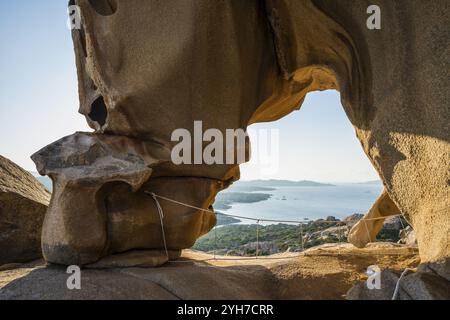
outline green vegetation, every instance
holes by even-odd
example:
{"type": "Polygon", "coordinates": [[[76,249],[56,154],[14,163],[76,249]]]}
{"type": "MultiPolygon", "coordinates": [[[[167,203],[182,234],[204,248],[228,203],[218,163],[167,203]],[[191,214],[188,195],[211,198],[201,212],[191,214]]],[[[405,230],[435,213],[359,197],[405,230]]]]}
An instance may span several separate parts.
{"type": "MultiPolygon", "coordinates": [[[[298,225],[283,224],[275,224],[263,226],[254,224],[248,225],[238,224],[240,225],[226,225],[218,228],[199,238],[192,249],[209,252],[215,250],[235,255],[254,255],[255,251],[254,243],[257,241],[257,229],[258,227],[259,243],[271,244],[276,248],[276,252],[284,252],[289,249],[291,251],[301,251],[300,228],[298,225]]],[[[347,242],[346,237],[347,228],[337,220],[336,223],[330,223],[324,224],[311,222],[307,224],[303,225],[304,249],[327,243],[347,242]],[[330,228],[342,226],[342,228],[335,230],[330,228]],[[322,235],[320,231],[325,230],[329,231],[322,235]]],[[[382,229],[378,237],[378,241],[384,241],[397,242],[399,239],[399,231],[382,229]]],[[[266,251],[262,245],[259,254],[266,255],[274,253],[273,249],[266,251]]]]}
{"type": "MultiPolygon", "coordinates": [[[[225,249],[235,250],[239,251],[239,247],[257,241],[257,229],[258,227],[259,239],[260,242],[271,242],[275,244],[281,252],[286,251],[289,247],[291,251],[299,251],[301,248],[300,228],[298,225],[280,224],[274,224],[265,226],[253,224],[249,225],[229,225],[217,228],[215,236],[214,230],[198,239],[193,248],[197,250],[206,251],[225,249]],[[215,244],[215,238],[217,235],[217,248],[215,244]]],[[[328,237],[326,241],[314,240],[316,241],[306,241],[303,246],[307,248],[324,243],[335,242],[340,240],[336,237],[328,237]]],[[[311,223],[303,226],[303,235],[324,229],[318,224],[311,223]]]]}

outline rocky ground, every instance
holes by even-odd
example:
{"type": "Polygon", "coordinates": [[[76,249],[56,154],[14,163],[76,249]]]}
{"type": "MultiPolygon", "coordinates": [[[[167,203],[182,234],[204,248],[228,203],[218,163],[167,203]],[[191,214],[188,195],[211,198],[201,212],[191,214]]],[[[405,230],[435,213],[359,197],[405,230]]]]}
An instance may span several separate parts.
{"type": "Polygon", "coordinates": [[[47,266],[41,261],[25,264],[6,265],[0,268],[0,299],[345,299],[350,288],[367,278],[365,273],[369,265],[377,265],[382,269],[390,268],[397,277],[405,268],[414,268],[420,263],[416,248],[387,243],[374,243],[363,249],[358,249],[349,244],[337,244],[325,245],[309,249],[298,257],[298,253],[285,253],[257,259],[238,259],[238,257],[222,257],[230,260],[213,260],[211,255],[193,250],[185,250],[181,259],[158,268],[126,268],[94,270],[84,268],[81,273],[81,290],[68,290],[66,284],[69,275],[63,266],[47,266]]]}

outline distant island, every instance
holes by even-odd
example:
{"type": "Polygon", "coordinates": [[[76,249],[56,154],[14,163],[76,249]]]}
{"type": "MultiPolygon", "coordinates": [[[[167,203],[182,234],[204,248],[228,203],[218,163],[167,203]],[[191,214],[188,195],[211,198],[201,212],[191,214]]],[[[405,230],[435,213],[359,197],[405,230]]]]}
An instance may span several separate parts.
{"type": "Polygon", "coordinates": [[[235,224],[241,222],[241,220],[223,214],[219,212],[216,212],[216,216],[217,220],[216,226],[220,226],[227,225],[235,224]]]}
{"type": "Polygon", "coordinates": [[[372,181],[359,182],[355,184],[358,184],[374,185],[382,185],[382,181],[380,180],[370,180],[372,181]]]}
{"type": "Polygon", "coordinates": [[[301,186],[306,187],[319,187],[334,186],[333,184],[325,183],[321,183],[313,181],[307,180],[294,181],[290,180],[284,180],[271,179],[267,180],[258,180],[240,181],[234,182],[233,186],[242,186],[265,187],[297,187],[301,186]]]}
{"type": "Polygon", "coordinates": [[[214,204],[214,209],[219,210],[225,210],[230,209],[233,203],[253,203],[266,200],[270,198],[271,194],[264,193],[242,192],[220,192],[216,197],[214,204]]]}
{"type": "Polygon", "coordinates": [[[273,187],[265,187],[250,185],[245,184],[243,185],[239,183],[233,183],[229,188],[224,190],[224,192],[259,192],[272,191],[277,189],[273,187]]]}

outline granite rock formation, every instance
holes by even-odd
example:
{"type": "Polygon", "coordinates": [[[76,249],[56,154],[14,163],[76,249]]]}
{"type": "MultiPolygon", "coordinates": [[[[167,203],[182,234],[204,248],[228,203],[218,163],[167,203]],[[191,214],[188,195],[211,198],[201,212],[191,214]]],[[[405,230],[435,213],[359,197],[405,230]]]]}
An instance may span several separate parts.
{"type": "MultiPolygon", "coordinates": [[[[238,165],[175,165],[167,157],[175,142],[171,141],[171,133],[178,128],[185,128],[193,134],[193,120],[202,120],[204,129],[245,129],[251,123],[277,120],[299,108],[308,92],[329,89],[339,90],[345,111],[365,152],[380,175],[386,189],[385,194],[412,224],[416,234],[422,263],[438,264],[437,273],[443,277],[450,254],[450,173],[448,169],[450,157],[450,78],[448,72],[450,63],[448,30],[450,11],[446,0],[437,0],[430,3],[417,0],[377,1],[382,13],[382,29],[373,31],[366,27],[367,9],[372,1],[294,0],[236,1],[183,0],[175,1],[71,0],[82,9],[82,29],[73,31],[79,84],[80,112],[95,131],[86,143],[83,132],[54,143],[34,155],[40,173],[49,174],[54,182],[55,190],[43,232],[44,255],[48,261],[67,264],[90,263],[108,255],[145,244],[146,249],[162,250],[163,243],[158,231],[154,203],[142,195],[145,190],[162,192],[165,196],[205,208],[211,205],[217,192],[239,178],[238,165]],[[127,222],[123,212],[134,212],[136,219],[127,222]],[[123,209],[119,197],[131,199],[123,209]],[[119,222],[111,220],[113,216],[122,217],[119,222]],[[89,233],[103,227],[103,233],[89,233]],[[86,158],[79,153],[87,148],[86,158]]],[[[173,229],[167,231],[170,251],[188,247],[194,239],[214,226],[214,219],[198,211],[161,201],[167,219],[173,215],[173,229]]],[[[369,239],[358,239],[362,246],[369,239]]]]}
{"type": "Polygon", "coordinates": [[[50,198],[50,193],[28,172],[24,170],[11,161],[4,157],[0,156],[0,265],[14,263],[30,261],[41,257],[41,234],[42,226],[45,214],[50,198]]]}
{"type": "MultiPolygon", "coordinates": [[[[156,143],[119,136],[83,133],[77,133],[61,139],[49,146],[44,148],[32,157],[41,175],[48,175],[53,181],[54,190],[42,231],[43,242],[42,247],[44,256],[47,261],[67,265],[74,264],[81,265],[97,263],[102,266],[111,258],[99,263],[100,258],[116,253],[121,255],[113,261],[124,261],[124,265],[129,265],[122,253],[134,249],[148,249],[150,256],[161,253],[163,238],[159,214],[154,200],[144,192],[148,190],[163,195],[177,194],[179,201],[186,201],[199,207],[209,207],[213,201],[211,194],[216,194],[220,184],[213,179],[165,177],[149,179],[152,173],[152,166],[170,158],[170,150],[156,143]]],[[[217,221],[214,214],[183,207],[179,208],[169,204],[164,206],[164,226],[168,248],[172,251],[172,257],[179,255],[181,249],[191,247],[197,238],[211,229],[217,221]]],[[[168,261],[164,251],[162,257],[154,260],[156,266],[168,261]]],[[[137,257],[131,253],[134,262],[137,257]]]]}
{"type": "MultiPolygon", "coordinates": [[[[366,215],[353,226],[348,235],[348,241],[357,247],[361,248],[367,244],[376,240],[376,237],[383,227],[385,223],[385,219],[377,219],[380,218],[398,215],[401,213],[395,204],[390,198],[385,189],[366,215]]],[[[391,217],[391,219],[398,219],[397,217],[391,217]]]]}
{"type": "Polygon", "coordinates": [[[399,243],[406,244],[404,245],[412,246],[417,245],[417,241],[414,230],[409,226],[408,226],[400,232],[400,238],[399,243]]]}
{"type": "Polygon", "coordinates": [[[301,257],[289,258],[292,253],[282,254],[255,260],[212,260],[213,255],[187,250],[183,251],[181,263],[173,262],[158,268],[129,268],[81,269],[80,290],[68,290],[66,284],[69,276],[64,266],[50,265],[46,266],[41,262],[22,265],[13,269],[0,270],[0,300],[10,300],[37,299],[48,300],[116,299],[120,300],[129,299],[155,300],[180,299],[184,300],[209,299],[344,299],[347,292],[355,282],[366,279],[365,271],[368,265],[377,264],[383,269],[390,267],[398,273],[405,268],[415,268],[419,262],[417,249],[391,244],[371,244],[364,249],[355,248],[349,244],[341,245],[334,244],[308,249],[301,257]]]}

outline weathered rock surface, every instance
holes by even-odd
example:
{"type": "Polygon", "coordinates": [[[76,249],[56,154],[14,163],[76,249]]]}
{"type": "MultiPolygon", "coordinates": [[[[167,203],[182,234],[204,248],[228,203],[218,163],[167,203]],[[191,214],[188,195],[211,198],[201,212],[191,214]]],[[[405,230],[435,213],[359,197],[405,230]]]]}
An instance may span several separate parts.
{"type": "MultiPolygon", "coordinates": [[[[441,277],[434,271],[424,267],[419,267],[418,270],[406,270],[403,277],[400,278],[402,272],[395,272],[391,270],[383,270],[381,273],[381,284],[382,288],[379,290],[374,289],[370,290],[364,282],[354,286],[347,294],[347,299],[352,300],[450,300],[450,279],[441,277]],[[396,290],[397,284],[399,289],[396,290]]],[[[448,263],[440,268],[450,270],[450,266],[448,263]]]]}
{"type": "MultiPolygon", "coordinates": [[[[385,219],[379,219],[382,218],[400,214],[401,213],[389,196],[385,189],[364,217],[353,226],[348,235],[348,241],[359,248],[363,247],[368,243],[375,241],[377,235],[381,230],[385,224],[385,219]]],[[[392,221],[390,222],[394,223],[401,218],[391,217],[392,221]]]]}
{"type": "Polygon", "coordinates": [[[41,257],[41,230],[45,214],[50,198],[50,193],[28,172],[4,157],[0,156],[0,265],[10,263],[30,261],[41,257]]]}
{"type": "Polygon", "coordinates": [[[406,244],[404,245],[412,246],[417,245],[417,241],[414,230],[409,226],[408,226],[400,232],[400,237],[399,243],[406,244]]]}
{"type": "MultiPolygon", "coordinates": [[[[271,256],[278,259],[262,258],[258,260],[211,260],[212,256],[207,254],[188,250],[184,252],[180,262],[173,262],[158,268],[118,268],[101,270],[81,269],[81,290],[67,290],[66,283],[69,275],[64,267],[56,266],[45,267],[41,264],[0,271],[0,299],[344,299],[346,293],[355,283],[366,278],[365,271],[369,265],[378,264],[382,269],[390,267],[397,272],[407,267],[414,268],[419,264],[417,249],[389,244],[374,244],[362,249],[357,249],[348,244],[316,247],[306,251],[302,257],[289,258],[289,253],[271,256]]],[[[225,257],[232,259],[239,257],[225,257]]]]}
{"type": "MultiPolygon", "coordinates": [[[[448,73],[450,62],[448,32],[450,17],[447,0],[437,0],[430,3],[418,0],[378,0],[382,15],[382,30],[369,30],[366,24],[369,0],[356,1],[310,0],[225,1],[191,0],[158,2],[114,0],[74,0],[81,9],[83,20],[82,30],[73,30],[79,82],[80,110],[100,139],[135,139],[156,149],[170,150],[176,142],[170,139],[174,129],[185,128],[194,136],[193,120],[202,120],[204,128],[215,128],[224,133],[226,129],[246,129],[249,124],[279,119],[300,107],[307,93],[316,90],[335,89],[340,91],[342,103],[365,152],[380,175],[386,189],[374,206],[372,214],[379,215],[398,210],[412,223],[423,263],[434,263],[450,257],[450,172],[448,168],[450,156],[450,79],[448,73]]],[[[108,213],[93,198],[106,183],[108,193],[120,193],[124,185],[114,182],[120,175],[116,167],[111,170],[108,164],[122,163],[132,142],[127,140],[122,147],[103,156],[93,151],[92,158],[78,158],[79,150],[85,148],[84,138],[73,144],[70,140],[62,143],[57,142],[46,149],[46,161],[37,161],[41,172],[51,172],[53,156],[72,155],[62,160],[65,173],[53,173],[56,188],[49,213],[49,225],[56,230],[54,236],[44,231],[44,249],[47,259],[67,264],[92,262],[109,253],[109,237],[105,231],[96,232],[111,221],[108,213]],[[72,161],[83,169],[79,173],[88,177],[87,181],[69,174],[72,161]]],[[[239,177],[238,164],[176,165],[159,157],[146,163],[146,151],[135,148],[125,165],[136,179],[124,178],[134,193],[133,207],[113,208],[111,212],[148,211],[149,205],[142,195],[141,186],[157,178],[198,179],[191,183],[191,190],[185,190],[186,185],[172,186],[166,196],[205,208],[209,207],[216,193],[239,177]]],[[[167,235],[175,238],[174,249],[189,245],[194,237],[209,229],[214,221],[198,212],[190,219],[180,206],[166,204],[165,214],[184,217],[167,235]],[[182,230],[182,236],[173,233],[182,230]]],[[[368,236],[363,225],[355,226],[351,241],[361,247],[372,240],[382,224],[381,220],[371,225],[368,236]]],[[[153,223],[155,231],[152,237],[160,239],[159,243],[139,239],[141,232],[127,243],[120,240],[113,245],[129,248],[143,241],[152,249],[161,250],[162,242],[153,223]]],[[[123,219],[116,239],[124,239],[122,230],[145,229],[146,222],[127,222],[123,219]]]]}

